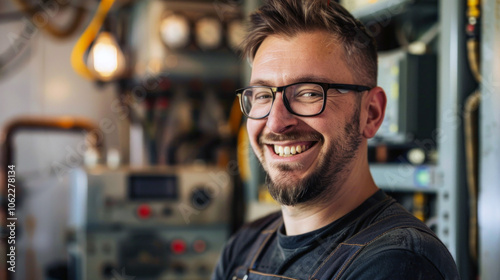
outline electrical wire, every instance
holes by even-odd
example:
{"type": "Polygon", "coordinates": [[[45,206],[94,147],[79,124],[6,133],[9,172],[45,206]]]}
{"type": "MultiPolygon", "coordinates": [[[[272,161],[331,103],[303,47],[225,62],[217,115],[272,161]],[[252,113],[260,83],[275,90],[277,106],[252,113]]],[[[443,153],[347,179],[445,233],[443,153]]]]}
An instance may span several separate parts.
{"type": "Polygon", "coordinates": [[[243,116],[240,107],[239,99],[235,98],[232,105],[229,116],[229,122],[230,132],[232,135],[236,135],[239,133],[239,129],[241,124],[241,121],[243,116]]]}
{"type": "Polygon", "coordinates": [[[245,125],[242,125],[243,114],[240,108],[240,103],[238,98],[235,98],[231,107],[229,118],[229,123],[230,133],[237,137],[237,157],[238,165],[240,176],[243,181],[247,181],[250,180],[250,174],[249,151],[249,147],[248,136],[245,125]]]}
{"type": "MultiPolygon", "coordinates": [[[[431,26],[417,39],[413,41],[409,41],[405,34],[404,27],[396,27],[396,39],[403,49],[412,50],[412,46],[421,45],[425,46],[426,50],[428,47],[435,38],[439,35],[440,29],[440,23],[436,23],[431,26]]],[[[410,29],[412,27],[405,27],[410,29]]]]}
{"type": "MultiPolygon", "coordinates": [[[[79,27],[83,21],[85,13],[85,9],[81,7],[74,7],[75,12],[73,17],[69,24],[65,24],[66,27],[64,29],[58,28],[48,19],[42,24],[36,24],[36,18],[44,15],[51,16],[41,8],[35,8],[31,6],[23,0],[13,0],[14,3],[18,5],[23,12],[29,17],[29,20],[39,27],[41,30],[46,32],[52,36],[56,38],[61,39],[67,38],[74,34],[79,27]]],[[[64,9],[68,6],[62,5],[57,4],[59,9],[60,8],[64,9]]],[[[41,4],[42,6],[45,4],[41,4]]],[[[47,8],[50,9],[50,7],[47,8]]]]}
{"type": "Polygon", "coordinates": [[[478,128],[478,111],[480,103],[481,95],[480,91],[476,91],[468,97],[464,109],[464,123],[465,135],[464,135],[466,162],[467,182],[468,188],[470,213],[469,214],[469,253],[474,263],[477,263],[478,258],[477,243],[478,232],[477,215],[478,183],[478,156],[477,152],[478,142],[478,138],[477,134],[478,128]]]}
{"type": "Polygon", "coordinates": [[[428,45],[439,35],[440,29],[440,25],[441,24],[437,23],[435,24],[434,24],[426,31],[420,37],[417,41],[425,44],[428,45]]]}
{"type": "Polygon", "coordinates": [[[32,37],[26,38],[26,35],[32,36],[36,30],[34,26],[30,24],[25,24],[22,31],[19,33],[14,35],[10,34],[9,37],[12,41],[8,48],[0,54],[0,77],[3,78],[7,76],[4,73],[6,67],[16,59],[22,55],[26,49],[28,45],[29,39],[32,37]]]}
{"type": "Polygon", "coordinates": [[[245,182],[249,181],[251,176],[249,157],[249,153],[250,153],[249,149],[250,145],[248,140],[248,136],[246,128],[242,125],[237,136],[237,157],[238,167],[241,179],[245,182]]]}
{"type": "Polygon", "coordinates": [[[469,66],[471,71],[474,78],[477,82],[481,82],[482,79],[480,71],[480,64],[479,49],[480,45],[477,39],[470,39],[468,40],[467,41],[467,57],[469,62],[469,66]]]}
{"type": "MultiPolygon", "coordinates": [[[[478,263],[478,224],[477,220],[478,194],[478,118],[478,113],[481,97],[481,92],[477,90],[467,98],[464,110],[464,135],[466,162],[467,185],[469,197],[469,256],[477,269],[478,263]]],[[[466,26],[467,44],[466,43],[467,53],[467,57],[470,69],[477,82],[481,82],[480,63],[479,25],[480,9],[479,10],[480,0],[467,0],[467,14],[468,22],[466,26]]]]}
{"type": "MultiPolygon", "coordinates": [[[[0,77],[4,78],[5,68],[23,54],[25,51],[31,38],[36,34],[37,27],[54,37],[61,39],[71,36],[78,28],[82,23],[85,13],[85,9],[78,7],[74,8],[76,11],[72,21],[69,23],[65,29],[58,29],[48,20],[43,24],[36,24],[35,19],[40,16],[49,15],[48,13],[45,13],[42,7],[38,8],[33,8],[23,0],[13,0],[20,8],[23,16],[29,20],[27,22],[23,21],[24,25],[22,31],[17,34],[10,34],[9,38],[11,41],[8,48],[0,54],[0,77]]],[[[69,5],[59,5],[60,11],[65,10],[69,5]]],[[[22,16],[15,16],[21,18],[22,16]]]]}
{"type": "Polygon", "coordinates": [[[73,49],[71,55],[71,64],[76,73],[87,79],[92,80],[96,79],[95,75],[93,74],[84,61],[85,54],[89,47],[95,39],[108,13],[114,2],[114,0],[102,0],[99,5],[95,14],[91,21],[81,36],[78,40],[73,49]]]}

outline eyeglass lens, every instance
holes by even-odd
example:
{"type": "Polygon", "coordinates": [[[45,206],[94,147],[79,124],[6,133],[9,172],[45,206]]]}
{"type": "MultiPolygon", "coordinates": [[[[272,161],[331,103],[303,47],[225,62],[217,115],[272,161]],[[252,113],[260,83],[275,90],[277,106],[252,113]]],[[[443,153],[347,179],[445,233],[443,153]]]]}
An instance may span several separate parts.
{"type": "MultiPolygon", "coordinates": [[[[305,116],[310,116],[318,114],[322,109],[324,101],[324,90],[320,85],[304,83],[302,84],[297,84],[286,87],[284,91],[285,99],[289,106],[289,110],[293,113],[305,116]]],[[[241,99],[243,109],[247,116],[254,118],[261,118],[265,116],[270,112],[273,102],[273,94],[271,88],[262,86],[262,87],[257,86],[246,89],[242,92],[241,99]]]]}

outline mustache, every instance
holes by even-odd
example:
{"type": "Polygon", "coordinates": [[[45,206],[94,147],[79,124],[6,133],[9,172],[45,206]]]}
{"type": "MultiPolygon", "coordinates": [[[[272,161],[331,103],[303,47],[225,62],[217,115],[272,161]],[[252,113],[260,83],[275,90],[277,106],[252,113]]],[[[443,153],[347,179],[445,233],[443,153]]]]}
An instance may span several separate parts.
{"type": "Polygon", "coordinates": [[[262,144],[270,142],[289,141],[298,141],[296,140],[305,141],[322,141],[323,137],[320,133],[313,131],[308,132],[302,131],[293,131],[287,133],[281,134],[277,134],[272,132],[260,135],[258,143],[262,145],[262,144]]]}

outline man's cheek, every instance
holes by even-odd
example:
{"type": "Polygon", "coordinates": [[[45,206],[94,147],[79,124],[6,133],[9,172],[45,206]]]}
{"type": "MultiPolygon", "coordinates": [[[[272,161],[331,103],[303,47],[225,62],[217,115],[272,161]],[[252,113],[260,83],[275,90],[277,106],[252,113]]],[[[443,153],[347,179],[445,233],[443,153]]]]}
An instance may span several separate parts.
{"type": "Polygon", "coordinates": [[[258,140],[260,135],[257,132],[255,127],[250,124],[249,125],[250,120],[248,121],[247,122],[247,133],[248,139],[254,151],[257,152],[256,148],[258,148],[258,140]]]}

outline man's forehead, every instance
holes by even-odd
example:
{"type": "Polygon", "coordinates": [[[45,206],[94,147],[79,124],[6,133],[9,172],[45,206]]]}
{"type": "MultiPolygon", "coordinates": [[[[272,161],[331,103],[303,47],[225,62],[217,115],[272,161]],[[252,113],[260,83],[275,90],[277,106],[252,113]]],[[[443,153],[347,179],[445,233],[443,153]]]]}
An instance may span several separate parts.
{"type": "MultiPolygon", "coordinates": [[[[304,82],[330,83],[337,83],[338,81],[328,77],[320,75],[304,75],[300,76],[287,76],[286,79],[288,84],[304,82]]],[[[250,82],[250,85],[255,86],[259,85],[268,86],[285,86],[285,84],[278,84],[280,85],[273,84],[273,80],[263,79],[255,79],[250,82]]]]}
{"type": "Polygon", "coordinates": [[[341,51],[341,45],[338,41],[332,34],[325,31],[321,31],[300,32],[291,36],[279,34],[270,35],[265,38],[260,45],[255,54],[254,61],[259,56],[265,55],[271,57],[280,54],[288,54],[292,57],[297,55],[288,51],[291,49],[305,51],[312,48],[315,49],[322,49],[324,50],[323,54],[328,54],[334,51],[341,51]],[[265,47],[266,52],[262,52],[263,47],[265,47]],[[275,48],[271,48],[268,46],[275,46],[275,48]],[[302,42],[306,44],[296,44],[302,42]]]}
{"type": "Polygon", "coordinates": [[[294,36],[270,35],[263,41],[256,54],[252,64],[252,71],[251,84],[254,85],[262,84],[279,86],[275,83],[290,83],[307,81],[324,82],[334,83],[337,80],[345,83],[350,82],[351,75],[345,62],[343,49],[339,44],[332,42],[332,38],[328,33],[320,31],[300,33],[294,36]]]}

